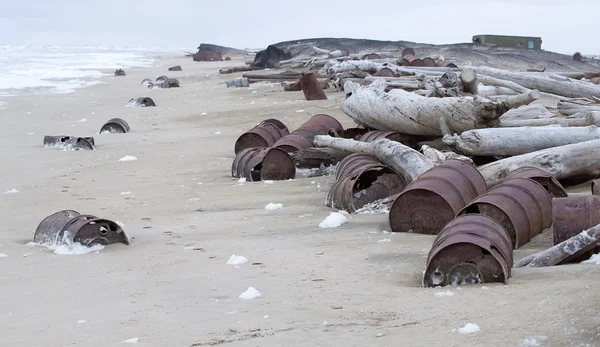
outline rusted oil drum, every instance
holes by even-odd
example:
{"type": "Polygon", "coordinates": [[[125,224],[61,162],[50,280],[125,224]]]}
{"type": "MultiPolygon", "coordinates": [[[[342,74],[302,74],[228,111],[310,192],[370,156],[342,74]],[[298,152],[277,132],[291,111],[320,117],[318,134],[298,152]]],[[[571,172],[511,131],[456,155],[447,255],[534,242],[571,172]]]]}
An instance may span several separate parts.
{"type": "Polygon", "coordinates": [[[408,66],[425,66],[424,62],[420,59],[413,55],[405,55],[407,56],[403,56],[403,65],[408,66]]]}
{"type": "Polygon", "coordinates": [[[154,101],[151,98],[147,97],[140,97],[138,98],[134,98],[130,99],[126,106],[130,106],[149,107],[155,107],[156,105],[154,101]]]}
{"type": "Polygon", "coordinates": [[[313,147],[312,141],[302,136],[294,134],[290,134],[283,137],[274,144],[273,147],[279,148],[289,153],[295,152],[296,151],[313,147]]]}
{"type": "Polygon", "coordinates": [[[287,127],[280,122],[274,119],[270,119],[262,122],[240,136],[237,140],[234,146],[234,150],[235,154],[239,153],[242,150],[247,148],[266,147],[271,147],[281,138],[289,134],[287,127]]]}
{"type": "MultiPolygon", "coordinates": [[[[299,130],[306,127],[318,128],[321,129],[325,129],[325,135],[330,129],[334,129],[338,131],[344,130],[342,126],[335,118],[325,114],[316,114],[309,119],[297,129],[299,130]]],[[[294,133],[296,132],[291,132],[294,133]]]]}
{"type": "Polygon", "coordinates": [[[45,218],[38,226],[34,235],[33,241],[40,244],[50,244],[54,245],[69,244],[76,242],[89,247],[96,245],[106,245],[116,243],[124,243],[129,245],[129,238],[120,226],[116,223],[110,220],[104,219],[91,215],[82,215],[76,211],[72,210],[64,210],[55,213],[45,218]]]}
{"type": "Polygon", "coordinates": [[[299,81],[302,90],[307,101],[320,100],[327,100],[327,97],[323,89],[317,79],[316,74],[312,73],[301,73],[299,81]]]}
{"type": "MultiPolygon", "coordinates": [[[[45,135],[43,141],[43,145],[47,147],[51,147],[56,146],[60,147],[64,145],[64,143],[74,138],[79,138],[74,136],[57,135],[59,136],[45,135]]],[[[95,141],[93,137],[82,137],[86,140],[92,145],[95,145],[95,141]]]]}
{"type": "Polygon", "coordinates": [[[163,75],[158,77],[157,77],[155,81],[157,82],[161,82],[166,81],[169,79],[167,76],[163,75]]]}
{"type": "Polygon", "coordinates": [[[178,65],[168,68],[168,71],[182,71],[182,67],[179,65],[178,65]]]}
{"type": "Polygon", "coordinates": [[[314,147],[313,146],[314,135],[326,135],[332,130],[336,132],[342,131],[343,129],[342,125],[334,118],[325,114],[318,114],[313,116],[292,133],[283,137],[276,142],[273,147],[281,148],[287,152],[294,152],[298,150],[314,147]]]}
{"type": "Polygon", "coordinates": [[[426,57],[422,59],[424,66],[429,67],[436,67],[436,63],[435,63],[434,59],[433,59],[429,57],[426,57]]]}
{"type": "Polygon", "coordinates": [[[416,56],[414,55],[416,55],[415,51],[411,48],[405,48],[402,52],[402,57],[404,57],[408,55],[416,56]]]}
{"type": "Polygon", "coordinates": [[[491,189],[483,195],[478,197],[462,209],[459,215],[466,214],[484,214],[495,220],[503,226],[510,236],[514,248],[516,249],[528,242],[535,236],[541,233],[552,224],[552,198],[541,184],[531,179],[523,178],[514,178],[491,189]]]}
{"type": "Polygon", "coordinates": [[[367,204],[399,193],[403,190],[406,185],[404,180],[400,174],[388,167],[372,156],[356,153],[348,156],[340,162],[336,171],[336,181],[330,189],[326,201],[326,206],[353,212],[367,204]]]}
{"type": "Polygon", "coordinates": [[[407,187],[395,200],[390,208],[389,219],[392,232],[409,232],[425,234],[438,234],[447,222],[453,219],[460,210],[478,196],[484,193],[487,188],[486,182],[475,166],[463,161],[450,159],[424,173],[411,183],[407,187]]]}
{"type": "Polygon", "coordinates": [[[368,60],[381,59],[381,56],[375,53],[370,53],[363,55],[361,58],[361,60],[368,60]]]}
{"type": "Polygon", "coordinates": [[[294,161],[288,153],[280,148],[271,148],[248,148],[241,151],[237,154],[232,165],[232,176],[238,178],[245,178],[249,181],[274,180],[279,180],[294,179],[296,170],[294,161]]]}
{"type": "MultiPolygon", "coordinates": [[[[563,198],[553,198],[553,243],[556,245],[600,223],[600,196],[594,195],[589,196],[574,196],[563,198]]],[[[600,247],[595,243],[575,254],[561,263],[562,264],[582,261],[590,258],[592,254],[600,253],[600,247]]]]}
{"type": "Polygon", "coordinates": [[[379,139],[389,139],[389,140],[401,143],[409,147],[414,149],[418,149],[418,142],[415,137],[410,135],[397,132],[389,131],[374,130],[366,133],[360,137],[358,141],[367,142],[372,142],[379,139]]]}
{"type": "Polygon", "coordinates": [[[486,216],[474,214],[457,217],[446,225],[435,240],[429,253],[426,268],[423,277],[423,286],[429,287],[499,282],[506,283],[511,276],[511,270],[513,263],[513,254],[512,245],[508,234],[498,222],[486,216]]]}
{"type": "Polygon", "coordinates": [[[600,180],[592,180],[591,183],[591,187],[592,195],[600,195],[600,180]]]}
{"type": "Polygon", "coordinates": [[[113,133],[128,133],[130,130],[128,123],[124,120],[120,118],[114,118],[109,120],[100,128],[100,133],[106,133],[104,132],[113,133]]]}
{"type": "Polygon", "coordinates": [[[435,60],[437,68],[438,67],[456,68],[458,67],[453,63],[448,61],[442,60],[435,60]]]}
{"type": "Polygon", "coordinates": [[[387,67],[384,67],[380,69],[374,74],[374,76],[381,77],[395,77],[395,74],[393,70],[387,67]]]}
{"type": "Polygon", "coordinates": [[[541,184],[548,192],[552,197],[567,197],[568,195],[563,187],[556,178],[546,171],[542,169],[536,167],[530,166],[525,166],[518,169],[512,171],[505,177],[504,182],[516,178],[529,178],[541,184]]]}
{"type": "Polygon", "coordinates": [[[329,136],[348,139],[353,139],[357,140],[363,135],[369,131],[368,129],[362,128],[348,128],[341,131],[337,131],[333,129],[330,129],[328,133],[329,136]]]}

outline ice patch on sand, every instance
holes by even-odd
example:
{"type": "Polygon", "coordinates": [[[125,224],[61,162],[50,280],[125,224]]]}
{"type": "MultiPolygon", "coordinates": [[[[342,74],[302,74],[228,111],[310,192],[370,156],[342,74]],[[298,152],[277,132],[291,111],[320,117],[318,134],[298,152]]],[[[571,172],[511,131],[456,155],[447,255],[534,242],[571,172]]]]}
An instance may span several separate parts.
{"type": "Polygon", "coordinates": [[[130,344],[137,344],[139,340],[139,338],[135,337],[137,338],[131,338],[123,341],[123,343],[130,344]]]}
{"type": "Polygon", "coordinates": [[[239,298],[246,300],[254,299],[259,297],[263,295],[256,289],[252,287],[249,287],[245,292],[239,295],[239,298]]]}
{"type": "Polygon", "coordinates": [[[282,203],[272,203],[272,202],[268,204],[265,207],[266,210],[275,210],[284,208],[282,203]]]}
{"type": "Polygon", "coordinates": [[[124,191],[126,192],[121,192],[120,195],[129,195],[132,193],[129,191],[124,191]]]}
{"type": "Polygon", "coordinates": [[[598,254],[596,254],[592,255],[590,259],[582,261],[581,264],[587,264],[600,265],[600,253],[598,254]]]}
{"type": "Polygon", "coordinates": [[[439,292],[434,295],[437,297],[441,297],[454,296],[454,293],[449,290],[445,291],[447,292],[439,292]]]}
{"type": "Polygon", "coordinates": [[[240,265],[248,262],[248,260],[246,257],[242,256],[240,256],[232,255],[229,259],[226,264],[229,265],[240,265]]]}
{"type": "Polygon", "coordinates": [[[8,257],[8,255],[3,253],[0,253],[0,258],[4,258],[8,257]]]}
{"type": "Polygon", "coordinates": [[[16,189],[13,189],[9,190],[3,193],[6,194],[14,194],[19,192],[20,191],[16,189]]]}
{"type": "Polygon", "coordinates": [[[84,324],[88,322],[85,320],[79,320],[78,319],[77,324],[84,324]]]}
{"type": "Polygon", "coordinates": [[[481,331],[479,326],[476,324],[472,323],[468,323],[463,327],[458,329],[457,332],[460,334],[470,334],[477,333],[481,331]]]}
{"type": "Polygon", "coordinates": [[[546,336],[536,336],[538,337],[533,337],[524,339],[520,346],[523,347],[528,347],[541,346],[540,340],[541,341],[545,341],[549,338],[546,336]]]}
{"type": "Polygon", "coordinates": [[[118,160],[120,162],[134,161],[137,160],[137,157],[131,155],[127,155],[123,157],[118,160]]]}
{"type": "Polygon", "coordinates": [[[330,215],[325,218],[319,225],[320,228],[335,228],[339,227],[345,223],[347,222],[347,217],[342,214],[343,213],[335,212],[331,212],[330,215]]]}
{"type": "Polygon", "coordinates": [[[376,242],[380,243],[386,243],[391,242],[391,239],[381,239],[376,242]]]}

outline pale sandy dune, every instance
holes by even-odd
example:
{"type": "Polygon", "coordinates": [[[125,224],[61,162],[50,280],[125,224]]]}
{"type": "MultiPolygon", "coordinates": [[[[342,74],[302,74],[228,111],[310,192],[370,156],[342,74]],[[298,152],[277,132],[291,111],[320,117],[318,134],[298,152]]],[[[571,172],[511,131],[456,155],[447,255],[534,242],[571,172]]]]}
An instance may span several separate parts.
{"type": "MultiPolygon", "coordinates": [[[[17,194],[0,194],[1,224],[0,257],[0,346],[117,346],[135,337],[139,346],[200,346],[218,344],[228,346],[517,346],[534,341],[542,346],[600,346],[600,265],[573,265],[533,270],[515,269],[508,285],[491,284],[451,288],[452,296],[435,295],[448,289],[420,289],[420,279],[433,236],[383,234],[389,228],[386,215],[353,215],[339,228],[323,229],[318,226],[332,211],[323,205],[332,177],[307,178],[270,184],[245,182],[242,186],[229,176],[236,137],[265,118],[277,117],[293,129],[315,113],[328,113],[349,127],[353,122],[338,109],[344,94],[328,93],[330,100],[307,103],[300,92],[285,93],[277,85],[257,85],[250,89],[227,89],[221,82],[240,75],[218,75],[219,68],[241,62],[193,63],[190,58],[163,57],[161,68],[127,70],[127,77],[107,77],[106,83],[65,95],[10,98],[0,111],[1,191],[17,189],[17,194]],[[98,253],[68,256],[57,255],[48,250],[26,245],[40,220],[59,209],[72,209],[121,221],[133,240],[131,245],[109,245],[98,253]],[[119,116],[128,121],[133,132],[123,135],[95,135],[97,151],[67,152],[41,147],[43,135],[93,135],[106,120],[119,116]],[[181,89],[148,90],[140,86],[142,78],[154,78],[164,74],[180,79],[181,89]],[[151,96],[157,104],[157,108],[124,108],[130,97],[151,96]],[[249,262],[239,266],[226,265],[232,254],[245,256],[249,262]],[[465,335],[455,332],[469,323],[479,326],[480,332],[465,335]],[[252,286],[262,295],[247,301],[238,297],[252,286]],[[286,207],[272,212],[264,209],[272,201],[286,207]],[[181,64],[183,72],[167,72],[168,66],[181,64]],[[136,156],[136,161],[118,162],[126,155],[136,156]]],[[[517,259],[551,244],[548,232],[514,254],[517,259]]]]}

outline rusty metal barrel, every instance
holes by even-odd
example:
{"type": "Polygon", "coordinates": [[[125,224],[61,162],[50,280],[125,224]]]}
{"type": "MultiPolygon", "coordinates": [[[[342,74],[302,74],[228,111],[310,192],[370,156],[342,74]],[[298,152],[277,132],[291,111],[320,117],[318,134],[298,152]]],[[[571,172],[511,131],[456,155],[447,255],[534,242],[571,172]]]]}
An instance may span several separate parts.
{"type": "MultiPolygon", "coordinates": [[[[600,196],[594,195],[582,195],[563,198],[553,198],[553,241],[554,245],[558,244],[600,223],[600,196]]],[[[589,259],[592,254],[600,253],[600,247],[595,243],[570,257],[561,263],[562,264],[589,259]]]]}
{"type": "Polygon", "coordinates": [[[336,171],[336,181],[330,189],[326,201],[326,206],[348,211],[352,213],[369,203],[400,193],[406,185],[402,176],[394,170],[383,164],[375,158],[369,155],[356,153],[348,156],[340,162],[336,171]]]}
{"type": "Polygon", "coordinates": [[[426,57],[422,59],[424,66],[429,67],[436,67],[436,65],[435,60],[429,57],[426,57]]]}
{"type": "Polygon", "coordinates": [[[237,153],[232,165],[232,176],[238,178],[245,178],[249,181],[274,180],[281,180],[292,179],[295,177],[296,169],[294,161],[290,155],[282,149],[272,147],[270,148],[248,148],[237,153]]]}
{"type": "Polygon", "coordinates": [[[438,67],[456,68],[457,68],[457,65],[451,62],[443,60],[441,60],[437,59],[439,60],[435,60],[437,68],[438,67]]]}
{"type": "Polygon", "coordinates": [[[142,107],[155,107],[156,105],[154,101],[151,98],[147,97],[141,97],[137,98],[134,98],[130,99],[126,105],[126,106],[133,107],[137,107],[135,106],[142,107]]]}
{"type": "Polygon", "coordinates": [[[391,206],[389,214],[390,225],[393,232],[410,232],[424,234],[438,234],[447,222],[453,219],[460,210],[478,196],[484,193],[487,188],[486,182],[476,167],[469,163],[458,160],[450,159],[424,173],[406,187],[404,191],[397,197],[391,206]]]}
{"type": "Polygon", "coordinates": [[[484,215],[473,214],[457,217],[448,223],[439,234],[435,240],[429,253],[426,268],[423,277],[423,286],[430,287],[453,285],[453,286],[471,284],[498,282],[506,283],[511,276],[511,270],[513,263],[513,250],[509,235],[502,225],[493,219],[484,215]]]}
{"type": "Polygon", "coordinates": [[[402,57],[409,55],[416,56],[416,55],[415,51],[411,48],[405,48],[402,52],[402,57]]]}
{"type": "Polygon", "coordinates": [[[591,187],[592,195],[600,195],[600,179],[596,179],[598,180],[592,180],[591,183],[591,187]]]}
{"type": "Polygon", "coordinates": [[[78,242],[85,246],[90,247],[96,245],[106,245],[116,243],[124,243],[129,245],[129,238],[120,226],[113,221],[101,218],[91,215],[82,215],[78,212],[73,210],[61,210],[47,217],[39,224],[33,237],[33,241],[40,244],[49,245],[61,245],[65,244],[69,245],[78,242]]]}
{"type": "Polygon", "coordinates": [[[234,146],[234,150],[235,154],[239,153],[242,150],[247,148],[264,147],[271,147],[280,139],[284,136],[289,135],[289,130],[281,121],[274,119],[268,119],[263,121],[251,129],[240,136],[237,140],[234,146]]]}
{"type": "Polygon", "coordinates": [[[321,85],[318,81],[316,75],[311,72],[309,73],[301,73],[299,80],[300,85],[305,97],[306,101],[321,100],[327,100],[327,97],[321,85]]]}
{"type": "Polygon", "coordinates": [[[496,186],[474,200],[462,209],[459,215],[466,214],[484,214],[494,219],[502,225],[509,234],[514,248],[517,249],[552,225],[552,198],[541,184],[531,179],[525,178],[515,178],[496,186]]]}
{"type": "Polygon", "coordinates": [[[548,192],[552,197],[567,197],[568,195],[563,187],[555,177],[546,171],[542,169],[536,167],[530,166],[525,166],[518,169],[512,171],[505,177],[504,182],[516,178],[529,178],[541,184],[548,192]]]}
{"type": "Polygon", "coordinates": [[[124,120],[120,118],[113,118],[109,120],[100,128],[100,133],[106,133],[104,132],[113,133],[128,133],[130,130],[128,123],[124,120]]]}
{"type": "Polygon", "coordinates": [[[392,131],[373,130],[366,133],[359,138],[359,141],[366,142],[372,142],[379,139],[389,139],[389,140],[401,143],[409,147],[414,149],[418,149],[418,141],[415,137],[410,135],[392,131]]]}
{"type": "Polygon", "coordinates": [[[287,152],[295,152],[295,151],[308,148],[313,147],[313,140],[316,135],[327,135],[332,129],[338,132],[343,130],[342,125],[334,118],[325,114],[318,114],[313,116],[299,127],[299,128],[290,134],[283,137],[276,142],[273,147],[281,148],[287,152]]]}
{"type": "Polygon", "coordinates": [[[424,61],[420,59],[413,55],[408,54],[408,55],[403,56],[403,60],[402,58],[403,64],[405,66],[418,66],[422,67],[425,66],[424,61]]]}
{"type": "Polygon", "coordinates": [[[361,60],[370,60],[381,59],[381,56],[379,54],[373,53],[367,53],[361,57],[361,60]]]}
{"type": "Polygon", "coordinates": [[[374,74],[374,76],[381,77],[395,77],[395,74],[393,70],[387,67],[384,67],[380,69],[374,74]]]}
{"type": "Polygon", "coordinates": [[[178,65],[168,68],[168,71],[182,71],[182,67],[179,65],[178,65]]]}

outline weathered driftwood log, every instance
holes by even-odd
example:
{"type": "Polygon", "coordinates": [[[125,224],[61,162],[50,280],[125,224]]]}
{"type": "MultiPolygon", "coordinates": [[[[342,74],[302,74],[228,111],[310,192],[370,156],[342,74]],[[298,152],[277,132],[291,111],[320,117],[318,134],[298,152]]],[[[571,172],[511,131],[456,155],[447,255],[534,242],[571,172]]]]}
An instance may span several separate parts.
{"type": "Polygon", "coordinates": [[[327,166],[336,164],[344,158],[352,153],[352,152],[340,150],[333,148],[312,148],[304,149],[291,153],[297,167],[304,168],[317,168],[322,165],[327,166]]]}
{"type": "Polygon", "coordinates": [[[331,75],[338,73],[355,70],[358,70],[371,73],[376,73],[378,69],[379,64],[371,61],[365,60],[353,60],[334,64],[332,67],[327,68],[327,72],[331,75]]]}
{"type": "Polygon", "coordinates": [[[514,127],[535,126],[539,126],[558,125],[568,127],[579,127],[593,125],[594,123],[594,118],[591,114],[586,113],[582,114],[576,114],[572,116],[564,117],[558,117],[534,119],[500,119],[501,124],[499,125],[502,127],[514,127]]]}
{"type": "Polygon", "coordinates": [[[313,142],[315,146],[334,148],[340,150],[356,153],[364,153],[372,155],[376,157],[385,164],[401,173],[407,184],[411,182],[424,172],[435,166],[435,163],[417,151],[398,142],[391,141],[387,139],[380,139],[369,143],[357,141],[349,139],[337,138],[325,135],[317,135],[313,142]]]}
{"type": "Polygon", "coordinates": [[[483,84],[479,84],[477,92],[477,95],[484,97],[501,96],[506,96],[506,97],[514,95],[518,95],[519,93],[509,88],[496,86],[484,86],[483,84]]]}
{"type": "Polygon", "coordinates": [[[474,69],[477,73],[514,82],[526,88],[535,89],[540,91],[562,96],[575,98],[584,97],[592,97],[590,96],[600,97],[600,86],[590,84],[586,84],[573,81],[559,81],[546,77],[536,75],[520,73],[516,73],[503,70],[486,67],[469,67],[474,69]]]}
{"type": "Polygon", "coordinates": [[[599,224],[576,235],[556,245],[545,250],[526,257],[522,259],[515,264],[515,267],[542,267],[553,266],[561,263],[569,258],[575,256],[579,253],[585,252],[591,246],[600,244],[600,224],[599,224]]]}
{"type": "Polygon", "coordinates": [[[502,182],[508,173],[523,166],[534,166],[545,170],[560,180],[575,176],[596,177],[600,176],[600,160],[597,159],[600,146],[600,139],[562,146],[550,148],[504,159],[478,167],[479,170],[485,179],[490,188],[502,182]]]}
{"type": "Polygon", "coordinates": [[[555,115],[542,105],[536,104],[530,104],[511,109],[505,113],[500,117],[500,122],[511,120],[536,119],[549,118],[555,115]]]}
{"type": "Polygon", "coordinates": [[[344,89],[347,94],[352,93],[342,104],[342,110],[358,124],[376,129],[397,131],[413,135],[443,135],[439,126],[439,119],[443,118],[452,132],[460,133],[464,131],[479,128],[495,127],[500,125],[498,118],[505,112],[512,108],[527,104],[539,98],[539,92],[535,91],[511,97],[505,101],[499,102],[493,102],[487,99],[478,97],[446,98],[428,98],[398,89],[385,92],[386,82],[376,80],[367,87],[363,87],[351,82],[344,83],[344,89]]]}
{"type": "Polygon", "coordinates": [[[530,89],[524,87],[518,84],[511,81],[504,80],[492,77],[486,75],[478,74],[477,77],[479,82],[486,85],[499,87],[508,88],[513,90],[518,93],[527,93],[530,89]]]}
{"type": "Polygon", "coordinates": [[[464,68],[460,74],[459,78],[462,84],[463,90],[464,91],[475,95],[478,94],[478,80],[476,72],[472,69],[468,68],[464,68]]]}
{"type": "Polygon", "coordinates": [[[593,125],[586,127],[528,127],[506,128],[497,128],[479,129],[467,131],[459,135],[445,135],[443,139],[444,143],[453,148],[459,153],[471,156],[512,156],[524,154],[548,148],[556,147],[576,143],[600,139],[600,129],[593,125]]]}
{"type": "Polygon", "coordinates": [[[441,151],[427,145],[423,145],[421,148],[421,151],[425,157],[426,157],[436,164],[439,164],[449,159],[454,159],[468,162],[473,164],[473,160],[470,158],[456,153],[451,151],[441,151]]]}
{"type": "Polygon", "coordinates": [[[560,113],[564,115],[571,115],[582,112],[595,111],[600,111],[600,104],[594,102],[594,101],[586,99],[573,99],[571,100],[560,100],[557,105],[560,113]]]}

